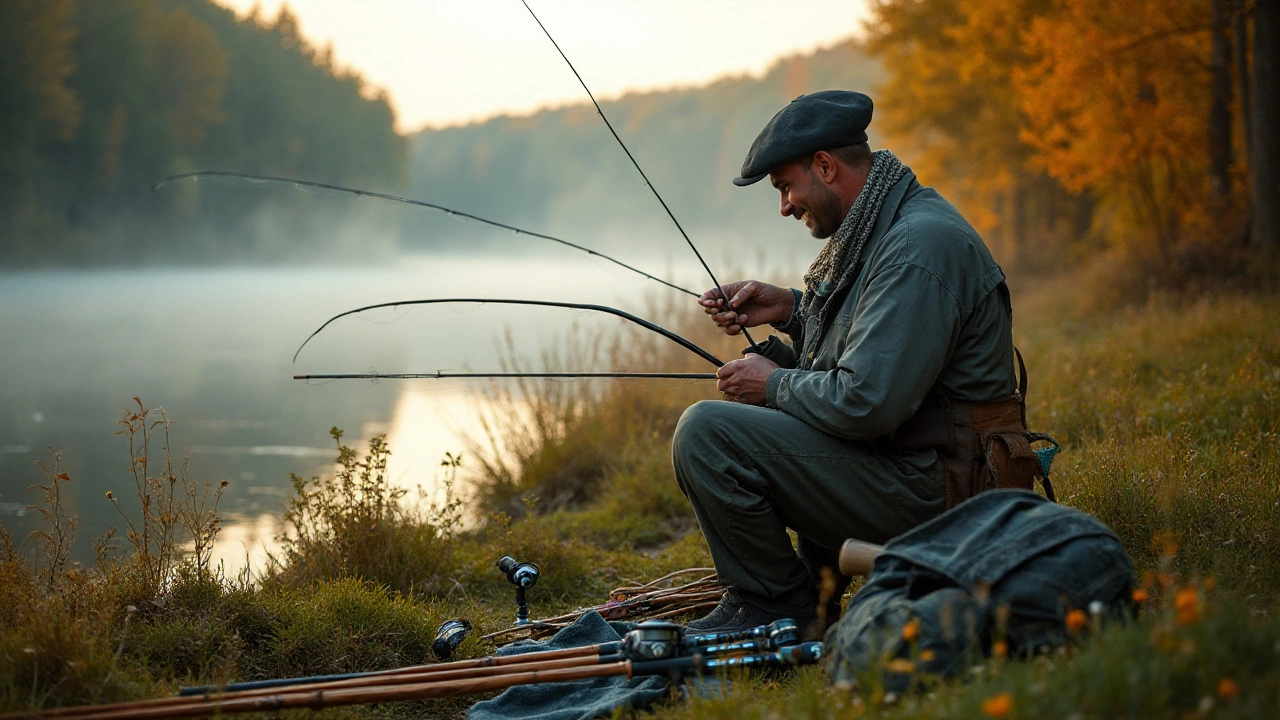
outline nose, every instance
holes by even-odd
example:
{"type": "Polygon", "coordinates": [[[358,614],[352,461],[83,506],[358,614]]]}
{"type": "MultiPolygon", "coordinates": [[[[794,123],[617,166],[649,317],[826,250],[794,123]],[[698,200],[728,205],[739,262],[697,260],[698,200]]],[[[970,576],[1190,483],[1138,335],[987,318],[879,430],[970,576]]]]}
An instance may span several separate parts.
{"type": "Polygon", "coordinates": [[[784,217],[788,217],[794,214],[795,206],[789,202],[785,194],[780,197],[780,214],[784,217]]]}

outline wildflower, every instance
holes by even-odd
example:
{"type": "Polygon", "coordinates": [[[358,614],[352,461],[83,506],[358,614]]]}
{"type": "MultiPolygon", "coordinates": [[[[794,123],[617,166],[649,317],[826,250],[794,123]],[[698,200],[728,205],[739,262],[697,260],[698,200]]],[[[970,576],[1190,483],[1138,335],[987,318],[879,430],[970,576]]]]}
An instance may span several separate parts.
{"type": "Polygon", "coordinates": [[[902,636],[905,641],[909,643],[916,641],[919,637],[919,630],[920,624],[919,620],[912,620],[904,625],[902,629],[902,636]]]}
{"type": "Polygon", "coordinates": [[[1076,608],[1067,613],[1065,621],[1067,628],[1073,633],[1077,633],[1084,629],[1087,623],[1087,618],[1085,612],[1076,608]]]}
{"type": "Polygon", "coordinates": [[[992,656],[999,658],[1005,658],[1008,654],[1008,646],[1006,642],[1002,640],[992,643],[992,656]]]}
{"type": "Polygon", "coordinates": [[[936,653],[931,649],[926,649],[920,652],[920,658],[922,662],[931,662],[936,659],[936,653]]]}
{"type": "Polygon", "coordinates": [[[1133,591],[1132,596],[1133,603],[1144,604],[1150,600],[1150,596],[1147,590],[1139,588],[1133,591]]]}
{"type": "Polygon", "coordinates": [[[1007,716],[1011,711],[1013,707],[1013,700],[1012,695],[1006,692],[1002,692],[983,700],[981,704],[981,709],[984,715],[989,717],[1000,718],[1007,716]]]}
{"type": "Polygon", "coordinates": [[[228,486],[230,481],[224,480],[223,479],[220,483],[220,488],[224,488],[228,486]]]}
{"type": "Polygon", "coordinates": [[[1177,623],[1182,624],[1190,624],[1195,622],[1199,619],[1201,608],[1198,593],[1195,587],[1189,586],[1177,591],[1174,601],[1177,623]]]}
{"type": "Polygon", "coordinates": [[[106,491],[105,496],[108,500],[112,500],[113,499],[113,495],[112,491],[106,491]]]}
{"type": "Polygon", "coordinates": [[[912,674],[915,670],[915,666],[910,660],[903,658],[896,658],[888,662],[886,667],[890,672],[898,674],[912,674]]]}
{"type": "Polygon", "coordinates": [[[1219,697],[1229,700],[1236,698],[1239,694],[1239,687],[1237,682],[1233,678],[1227,677],[1223,677],[1217,685],[1217,693],[1219,697]]]}

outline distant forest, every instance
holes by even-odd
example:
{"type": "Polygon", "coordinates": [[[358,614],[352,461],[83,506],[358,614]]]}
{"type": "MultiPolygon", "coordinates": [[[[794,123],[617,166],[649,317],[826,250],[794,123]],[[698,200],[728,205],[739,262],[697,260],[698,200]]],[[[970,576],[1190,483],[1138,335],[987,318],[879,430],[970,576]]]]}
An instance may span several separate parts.
{"type": "MultiPolygon", "coordinates": [[[[206,0],[5,0],[0,3],[0,261],[7,265],[230,261],[301,255],[341,241],[333,224],[349,219],[345,209],[331,209],[290,191],[258,192],[215,184],[187,182],[154,194],[147,189],[159,177],[197,169],[225,169],[328,180],[387,190],[402,189],[405,183],[405,140],[393,131],[393,114],[385,97],[370,96],[359,76],[335,68],[328,53],[309,46],[299,34],[296,20],[287,10],[271,21],[257,16],[238,20],[233,12],[206,0]]],[[[367,232],[361,232],[362,252],[377,252],[367,232]]]]}
{"type": "MultiPolygon", "coordinates": [[[[502,117],[474,125],[420,132],[411,139],[411,195],[520,226],[627,255],[662,252],[684,265],[698,266],[673,224],[584,95],[583,103],[521,117],[502,117]]],[[[765,183],[745,189],[732,185],[752,140],[773,114],[798,95],[820,89],[851,89],[869,92],[883,76],[879,63],[850,42],[810,54],[783,59],[761,78],[745,76],[720,80],[705,87],[627,95],[602,105],[605,114],[672,211],[700,248],[719,257],[745,245],[752,253],[770,247],[769,256],[816,253],[818,244],[795,245],[806,237],[801,227],[778,216],[776,195],[765,183]]],[[[407,247],[438,247],[468,230],[433,216],[419,216],[404,225],[407,247]]],[[[469,239],[469,246],[514,247],[511,238],[476,228],[469,239]]],[[[871,126],[873,141],[879,125],[871,126]]]]}
{"type": "MultiPolygon", "coordinates": [[[[740,189],[730,185],[754,136],[773,113],[798,94],[834,87],[867,91],[876,102],[871,145],[893,149],[927,185],[935,186],[978,227],[1002,263],[1023,268],[1027,277],[1090,263],[1104,273],[1100,286],[1137,290],[1234,283],[1260,271],[1265,284],[1275,273],[1280,241],[1280,88],[1275,55],[1280,48],[1280,3],[1243,0],[1152,0],[1137,4],[1098,0],[881,0],[873,5],[865,39],[779,62],[764,78],[726,79],[698,89],[630,95],[602,107],[673,211],[704,251],[746,261],[760,248],[812,258],[802,231],[777,219],[776,200],[767,187],[740,189]]],[[[410,166],[413,195],[625,254],[660,247],[682,268],[691,259],[676,231],[591,107],[585,104],[469,126],[418,133],[412,140],[410,166]]],[[[459,232],[425,217],[404,225],[408,245],[438,246],[459,232]]],[[[475,230],[472,246],[499,243],[499,237],[475,230]]]]}

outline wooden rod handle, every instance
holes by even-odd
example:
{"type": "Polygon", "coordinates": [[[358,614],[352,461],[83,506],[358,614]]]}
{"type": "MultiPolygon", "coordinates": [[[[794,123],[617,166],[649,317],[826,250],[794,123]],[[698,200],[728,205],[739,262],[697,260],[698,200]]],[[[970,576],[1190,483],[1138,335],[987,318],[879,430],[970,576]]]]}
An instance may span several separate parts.
{"type": "Polygon", "coordinates": [[[855,539],[847,539],[843,544],[840,551],[838,564],[841,572],[846,575],[865,575],[869,574],[875,559],[883,550],[882,546],[855,539]]]}

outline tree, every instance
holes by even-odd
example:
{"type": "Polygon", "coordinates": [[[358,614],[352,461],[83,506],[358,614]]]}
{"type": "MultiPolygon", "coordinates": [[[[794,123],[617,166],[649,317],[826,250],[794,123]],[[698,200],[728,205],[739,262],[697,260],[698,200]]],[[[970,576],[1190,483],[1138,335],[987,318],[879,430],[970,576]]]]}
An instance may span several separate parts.
{"type": "Polygon", "coordinates": [[[1114,237],[1131,240],[1144,234],[1154,242],[1153,252],[1168,269],[1174,252],[1191,227],[1204,236],[1211,228],[1210,139],[1212,1],[1191,3],[1180,0],[1138,0],[1119,4],[1108,0],[1063,0],[1054,13],[1033,20],[1025,37],[1034,62],[1014,72],[1014,81],[1028,125],[1022,137],[1037,151],[1031,161],[1074,191],[1089,191],[1105,201],[1114,237]]]}
{"type": "Polygon", "coordinates": [[[1005,259],[1014,259],[1020,250],[1037,243],[1059,245],[1063,236],[1073,239],[1085,230],[1075,220],[1080,199],[1071,197],[1060,185],[1028,162],[1034,151],[1021,136],[1024,120],[1011,73],[1029,61],[1023,35],[1029,24],[1048,10],[1050,0],[878,0],[867,46],[882,59],[889,76],[877,93],[879,131],[885,134],[888,144],[904,156],[926,184],[936,184],[959,205],[1005,259]]]}
{"type": "Polygon", "coordinates": [[[1280,133],[1276,132],[1280,125],[1280,70],[1277,66],[1277,46],[1280,42],[1280,3],[1275,0],[1255,0],[1252,76],[1251,140],[1250,159],[1252,178],[1252,218],[1251,239],[1255,246],[1274,253],[1280,246],[1280,133]]]}
{"type": "Polygon", "coordinates": [[[7,0],[0,4],[0,207],[8,205],[13,196],[31,183],[42,168],[41,153],[50,142],[72,138],[81,118],[79,102],[66,81],[75,68],[71,45],[75,34],[71,22],[72,0],[7,0]]]}

